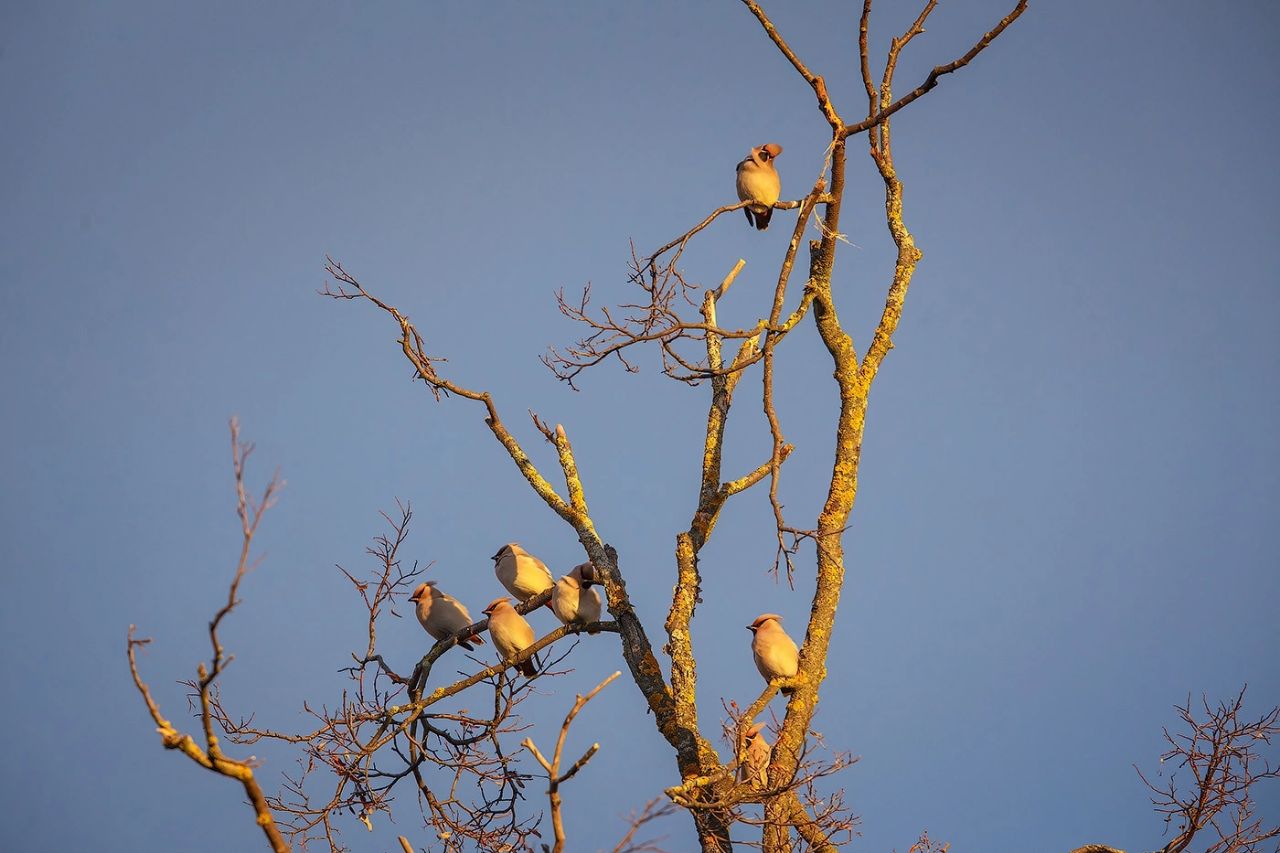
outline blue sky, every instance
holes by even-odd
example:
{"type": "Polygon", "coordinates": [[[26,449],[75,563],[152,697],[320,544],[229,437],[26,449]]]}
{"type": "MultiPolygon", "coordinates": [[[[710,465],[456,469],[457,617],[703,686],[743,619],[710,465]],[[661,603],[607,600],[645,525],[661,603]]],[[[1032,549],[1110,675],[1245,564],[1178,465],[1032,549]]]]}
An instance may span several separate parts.
{"type": "MultiPolygon", "coordinates": [[[[551,296],[591,282],[598,301],[624,301],[627,246],[656,247],[732,198],[732,167],[753,144],[780,142],[784,196],[799,196],[821,167],[825,128],[808,90],[738,4],[275,4],[55,3],[0,7],[0,258],[3,274],[0,559],[6,581],[3,628],[5,850],[218,851],[262,845],[234,786],[161,749],[124,666],[126,626],[156,638],[142,666],[170,718],[186,719],[183,687],[206,648],[204,626],[233,569],[237,545],[225,420],[239,414],[260,482],[278,465],[289,485],[261,531],[263,560],[223,636],[237,658],[223,683],[227,705],[279,728],[303,727],[302,700],[333,702],[364,617],[335,563],[354,569],[398,496],[418,513],[407,550],[475,611],[498,593],[487,555],[516,539],[560,569],[582,560],[574,535],[533,496],[467,402],[436,403],[411,380],[384,316],[317,296],[327,252],[415,320],[458,382],[488,389],[540,465],[554,464],[523,413],[529,408],[569,429],[598,528],[615,547],[650,637],[659,637],[673,576],[673,538],[694,509],[706,393],[663,380],[648,357],[639,376],[600,367],[574,392],[553,380],[536,356],[577,336],[551,296]]],[[[841,779],[864,826],[851,850],[905,850],[923,828],[962,851],[1054,851],[1097,840],[1132,850],[1159,847],[1162,829],[1131,766],[1156,768],[1161,729],[1188,692],[1224,696],[1248,681],[1254,710],[1280,702],[1277,659],[1280,304],[1277,223],[1275,9],[1264,3],[1038,3],[984,55],[894,120],[908,224],[924,252],[896,342],[872,395],[840,617],[816,728],[862,760],[841,779]]],[[[738,499],[703,555],[705,601],[695,620],[704,725],[713,733],[722,698],[750,701],[760,688],[743,628],[759,611],[780,611],[798,636],[812,589],[803,572],[794,593],[773,584],[764,492],[738,499]]],[[[572,738],[603,749],[565,795],[572,849],[612,849],[629,811],[676,781],[673,759],[624,677],[582,713],[572,738]]],[[[819,503],[834,414],[829,362],[808,322],[785,345],[779,368],[782,426],[796,446],[782,495],[792,518],[812,517],[819,503]]],[[[834,286],[848,327],[865,348],[892,268],[878,176],[855,145],[834,286]]],[[[740,256],[748,262],[720,317],[747,325],[763,312],[789,227],[756,234],[737,216],[716,224],[684,255],[691,280],[715,284],[740,256]]],[[[848,112],[857,110],[856,13],[845,3],[773,4],[775,22],[848,112]]],[[[1007,9],[1001,2],[943,3],[900,67],[900,88],[961,53],[1007,9]]],[[[574,650],[575,671],[530,705],[535,740],[550,740],[574,695],[621,666],[615,639],[603,635],[574,650]]],[[[768,438],[749,379],[728,441],[727,471],[758,465],[768,438]]],[[[345,827],[355,849],[390,850],[398,831],[427,845],[407,795],[398,826],[345,827]]],[[[426,646],[412,620],[382,626],[386,655],[411,662],[426,646]]],[[[879,53],[916,10],[886,2],[872,19],[879,53]]],[[[288,753],[261,748],[265,785],[293,766],[288,753]]],[[[687,819],[664,825],[670,850],[690,849],[687,819]]],[[[1270,791],[1262,813],[1280,819],[1280,792],[1270,791]]]]}

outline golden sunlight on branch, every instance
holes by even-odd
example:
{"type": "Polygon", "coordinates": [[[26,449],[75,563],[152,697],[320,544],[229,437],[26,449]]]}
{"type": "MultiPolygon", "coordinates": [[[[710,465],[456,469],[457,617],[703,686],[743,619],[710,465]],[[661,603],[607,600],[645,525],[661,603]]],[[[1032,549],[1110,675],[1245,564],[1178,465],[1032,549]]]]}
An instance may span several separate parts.
{"type": "Polygon", "coordinates": [[[240,583],[251,566],[249,560],[252,542],[262,517],[273,504],[276,495],[283,485],[278,473],[271,478],[259,499],[254,500],[245,489],[245,466],[254,446],[240,442],[238,422],[233,418],[230,427],[237,510],[241,523],[242,539],[239,558],[225,604],[216,612],[208,627],[212,656],[209,663],[198,663],[196,680],[186,683],[196,691],[203,734],[203,748],[191,735],[179,732],[163,715],[140,674],[137,662],[137,650],[146,646],[152,640],[135,638],[135,626],[130,625],[127,641],[127,656],[133,682],[154,722],[165,748],[178,750],[200,766],[240,782],[256,815],[256,819],[273,851],[280,853],[291,850],[281,834],[268,803],[253,773],[251,760],[237,760],[225,755],[214,732],[215,716],[213,708],[216,681],[232,659],[225,654],[218,632],[221,623],[239,603],[238,592],[240,583]]]}

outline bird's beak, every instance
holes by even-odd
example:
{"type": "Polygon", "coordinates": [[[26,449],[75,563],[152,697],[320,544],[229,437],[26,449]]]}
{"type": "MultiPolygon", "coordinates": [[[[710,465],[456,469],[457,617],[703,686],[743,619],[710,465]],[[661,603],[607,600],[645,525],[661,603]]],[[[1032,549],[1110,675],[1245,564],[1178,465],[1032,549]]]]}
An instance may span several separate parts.
{"type": "Polygon", "coordinates": [[[749,625],[744,627],[746,627],[746,628],[754,633],[756,629],[756,625],[749,625]]]}

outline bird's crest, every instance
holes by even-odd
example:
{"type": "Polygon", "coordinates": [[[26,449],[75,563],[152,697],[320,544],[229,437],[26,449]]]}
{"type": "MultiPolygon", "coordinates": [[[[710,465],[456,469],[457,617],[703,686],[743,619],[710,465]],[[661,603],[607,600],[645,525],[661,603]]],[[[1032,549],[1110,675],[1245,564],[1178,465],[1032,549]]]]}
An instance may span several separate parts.
{"type": "Polygon", "coordinates": [[[491,558],[496,561],[507,555],[517,556],[527,553],[517,542],[511,542],[502,546],[491,558]]]}
{"type": "Polygon", "coordinates": [[[767,613],[759,616],[747,627],[753,631],[761,627],[771,620],[781,623],[782,618],[779,614],[767,613]]]}

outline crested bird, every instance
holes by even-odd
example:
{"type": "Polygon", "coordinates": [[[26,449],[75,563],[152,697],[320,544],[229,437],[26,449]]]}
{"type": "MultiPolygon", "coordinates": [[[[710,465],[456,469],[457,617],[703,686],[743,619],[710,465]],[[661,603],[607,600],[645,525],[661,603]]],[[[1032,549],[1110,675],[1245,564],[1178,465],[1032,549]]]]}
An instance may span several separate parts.
{"type": "Polygon", "coordinates": [[[503,546],[492,557],[495,563],[495,574],[502,585],[522,603],[554,586],[555,580],[544,563],[521,547],[518,543],[512,542],[503,546]]]}
{"type": "Polygon", "coordinates": [[[772,747],[761,733],[766,724],[759,721],[748,730],[745,744],[743,761],[740,767],[740,778],[756,787],[763,788],[767,786],[767,775],[772,753],[772,747]]]}
{"type": "MultiPolygon", "coordinates": [[[[752,648],[755,664],[766,682],[770,682],[774,679],[794,677],[798,671],[798,649],[795,642],[789,637],[780,624],[782,617],[776,614],[767,613],[761,615],[751,624],[746,627],[753,632],[752,648]]],[[[781,692],[785,695],[790,695],[795,689],[791,687],[782,687],[781,692]]]]}
{"type": "MultiPolygon", "coordinates": [[[[468,611],[463,605],[451,596],[436,588],[436,581],[427,581],[416,588],[408,600],[416,603],[416,617],[427,633],[437,641],[442,640],[463,630],[473,623],[468,611]]],[[[458,639],[458,644],[469,651],[474,649],[470,643],[483,645],[486,641],[478,635],[458,639]]]]}
{"type": "Polygon", "coordinates": [[[594,574],[593,565],[588,562],[575,567],[557,582],[552,594],[551,605],[553,612],[560,621],[567,625],[585,625],[600,621],[602,610],[600,594],[592,587],[594,574]]]}
{"type": "Polygon", "coordinates": [[[739,201],[752,202],[743,209],[748,221],[759,230],[767,230],[774,206],[780,196],[780,179],[773,162],[783,149],[777,143],[770,143],[759,147],[752,148],[748,156],[737,165],[736,189],[739,201]]]}
{"type": "MultiPolygon", "coordinates": [[[[489,631],[496,649],[505,661],[509,661],[535,641],[535,635],[531,626],[515,609],[508,598],[499,598],[490,603],[483,612],[489,616],[489,631]]],[[[516,668],[526,676],[532,677],[537,672],[535,663],[532,656],[517,664],[516,668]]]]}

